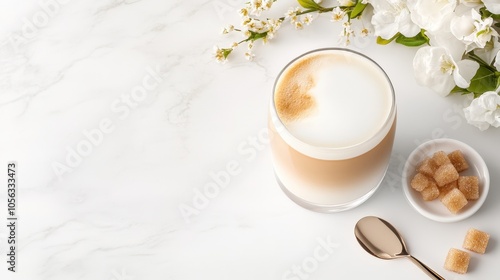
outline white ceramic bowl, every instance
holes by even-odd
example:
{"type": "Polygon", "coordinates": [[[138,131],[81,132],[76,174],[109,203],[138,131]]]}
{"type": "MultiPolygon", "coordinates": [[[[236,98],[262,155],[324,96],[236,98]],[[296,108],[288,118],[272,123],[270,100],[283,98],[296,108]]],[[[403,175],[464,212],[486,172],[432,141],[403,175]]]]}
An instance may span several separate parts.
{"type": "Polygon", "coordinates": [[[488,169],[483,159],[473,148],[462,142],[451,139],[436,139],[424,143],[417,147],[409,156],[404,167],[402,176],[403,190],[410,205],[418,212],[429,219],[441,222],[456,222],[467,218],[474,214],[483,204],[487,196],[489,190],[490,180],[488,169]],[[413,189],[410,185],[411,180],[416,173],[416,169],[419,163],[426,157],[431,157],[436,151],[442,151],[449,153],[455,150],[461,150],[469,165],[467,170],[460,172],[460,175],[471,176],[478,176],[479,180],[479,199],[474,201],[469,201],[469,203],[456,214],[451,213],[439,199],[428,201],[423,200],[420,193],[413,189]]]}

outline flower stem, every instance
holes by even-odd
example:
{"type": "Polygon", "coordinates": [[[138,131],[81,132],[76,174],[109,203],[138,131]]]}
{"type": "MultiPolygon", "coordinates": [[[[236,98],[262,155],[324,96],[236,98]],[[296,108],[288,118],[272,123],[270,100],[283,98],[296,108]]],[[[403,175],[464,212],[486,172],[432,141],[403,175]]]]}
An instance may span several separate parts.
{"type": "MultiPolygon", "coordinates": [[[[298,12],[296,15],[302,15],[310,13],[317,12],[318,14],[323,13],[334,11],[332,10],[337,7],[336,5],[335,7],[331,7],[319,9],[309,9],[298,12]]],[[[338,6],[340,8],[347,11],[347,9],[348,9],[352,10],[353,8],[354,7],[342,6],[338,6]]],[[[279,20],[285,20],[285,17],[280,17],[279,20]]]]}
{"type": "Polygon", "coordinates": [[[472,52],[471,52],[467,54],[468,57],[477,62],[488,69],[495,73],[497,73],[497,69],[496,69],[487,63],[482,59],[478,56],[472,52]]]}

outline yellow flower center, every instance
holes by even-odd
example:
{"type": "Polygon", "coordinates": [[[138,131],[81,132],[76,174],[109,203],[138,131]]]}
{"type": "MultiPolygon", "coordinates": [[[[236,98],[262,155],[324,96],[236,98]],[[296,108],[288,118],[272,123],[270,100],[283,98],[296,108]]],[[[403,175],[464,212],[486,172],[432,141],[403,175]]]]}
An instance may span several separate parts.
{"type": "Polygon", "coordinates": [[[440,69],[443,74],[447,74],[451,75],[455,69],[455,66],[453,62],[445,55],[442,55],[440,61],[441,61],[440,65],[440,69]]]}

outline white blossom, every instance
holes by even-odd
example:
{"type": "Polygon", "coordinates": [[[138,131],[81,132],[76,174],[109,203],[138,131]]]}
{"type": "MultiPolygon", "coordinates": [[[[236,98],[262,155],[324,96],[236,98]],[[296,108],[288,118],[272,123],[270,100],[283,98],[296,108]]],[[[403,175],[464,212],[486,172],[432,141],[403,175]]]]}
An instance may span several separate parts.
{"type": "Polygon", "coordinates": [[[355,5],[356,1],[352,0],[337,0],[337,2],[338,2],[340,6],[348,7],[353,6],[355,5]]]}
{"type": "Polygon", "coordinates": [[[468,7],[475,7],[476,5],[480,5],[484,2],[480,0],[459,0],[460,4],[463,4],[468,7]]]}
{"type": "Polygon", "coordinates": [[[344,10],[343,10],[339,7],[335,7],[332,11],[332,16],[331,21],[336,22],[340,21],[344,18],[346,14],[344,10]]]}
{"type": "Polygon", "coordinates": [[[300,21],[297,21],[293,22],[293,23],[296,29],[300,30],[301,28],[302,30],[304,26],[302,22],[300,21]]]}
{"type": "Polygon", "coordinates": [[[248,2],[249,7],[249,11],[252,15],[259,16],[260,14],[263,10],[263,4],[262,0],[250,0],[249,4],[248,2]]]}
{"type": "Polygon", "coordinates": [[[249,4],[250,8],[251,15],[252,14],[258,16],[263,9],[263,5],[262,0],[250,0],[249,4]]]}
{"type": "Polygon", "coordinates": [[[280,27],[282,22],[281,20],[270,19],[266,22],[268,23],[268,27],[267,34],[265,38],[266,40],[269,39],[273,39],[276,33],[280,27]]]}
{"type": "Polygon", "coordinates": [[[263,3],[264,10],[268,10],[271,9],[272,5],[275,2],[272,0],[264,0],[263,3]]]}
{"type": "Polygon", "coordinates": [[[213,46],[214,56],[216,60],[216,61],[223,64],[224,63],[227,61],[227,55],[233,50],[231,49],[226,49],[217,47],[219,46],[213,46]]]}
{"type": "Polygon", "coordinates": [[[499,50],[496,55],[494,66],[499,72],[500,70],[500,50],[499,50]]]}
{"type": "Polygon", "coordinates": [[[450,30],[456,38],[460,40],[466,44],[468,51],[478,48],[484,48],[489,41],[494,37],[500,36],[492,26],[494,20],[490,17],[483,20],[480,15],[475,9],[471,9],[470,12],[465,14],[461,16],[454,16],[451,22],[450,30]]]}
{"type": "Polygon", "coordinates": [[[450,31],[456,38],[464,43],[468,46],[473,43],[473,40],[469,40],[472,38],[471,36],[475,31],[474,20],[471,14],[476,10],[472,9],[470,13],[463,14],[462,16],[454,16],[451,21],[450,26],[450,31]]]}
{"type": "Polygon", "coordinates": [[[285,14],[285,18],[287,19],[289,18],[293,21],[297,19],[297,13],[301,12],[300,11],[300,8],[296,7],[298,8],[292,8],[288,10],[285,14]]]}
{"type": "Polygon", "coordinates": [[[309,14],[308,14],[304,16],[303,15],[302,21],[304,24],[309,25],[311,24],[313,20],[313,16],[309,14]]]}
{"type": "Polygon", "coordinates": [[[342,24],[343,28],[340,35],[339,41],[345,45],[346,46],[350,44],[350,40],[351,36],[354,36],[354,30],[353,30],[350,22],[348,21],[347,21],[342,24]]]}
{"type": "Polygon", "coordinates": [[[374,14],[371,21],[374,27],[374,35],[379,36],[385,39],[390,39],[399,32],[400,33],[407,37],[413,37],[420,32],[420,27],[411,20],[410,12],[407,6],[406,1],[402,0],[369,0],[374,9],[374,14]]]}
{"type": "Polygon", "coordinates": [[[448,95],[455,86],[456,85],[462,88],[466,88],[470,86],[470,81],[477,71],[480,65],[476,62],[471,60],[461,60],[456,62],[447,49],[440,47],[425,46],[419,49],[414,57],[413,64],[415,76],[418,83],[430,88],[441,95],[448,95]]]}
{"type": "Polygon", "coordinates": [[[247,60],[252,61],[254,59],[255,55],[256,54],[252,53],[249,49],[244,55],[247,60]]]}
{"type": "Polygon", "coordinates": [[[229,25],[225,27],[224,27],[222,31],[220,32],[223,34],[227,34],[233,31],[234,29],[234,25],[229,25]]]}
{"type": "Polygon", "coordinates": [[[480,0],[459,0],[459,3],[465,5],[467,7],[476,7],[482,5],[482,1],[480,0]]]}
{"type": "MultiPolygon", "coordinates": [[[[474,53],[487,63],[490,64],[494,61],[496,57],[498,57],[498,54],[500,50],[500,42],[497,40],[489,40],[491,41],[487,42],[484,48],[474,49],[474,53]]],[[[496,69],[500,71],[500,67],[496,69]]],[[[498,58],[497,59],[498,62],[498,58]]]]}
{"type": "Polygon", "coordinates": [[[371,22],[371,18],[373,17],[374,11],[372,6],[371,5],[367,5],[364,10],[359,19],[360,19],[362,27],[360,32],[362,37],[365,37],[374,32],[374,28],[371,22]]]}
{"type": "Polygon", "coordinates": [[[312,21],[312,17],[308,16],[301,17],[297,14],[301,12],[301,10],[298,6],[297,8],[292,8],[288,10],[285,14],[285,19],[289,19],[291,24],[297,29],[302,29],[304,26],[304,24],[308,24],[312,21]]]}
{"type": "Polygon", "coordinates": [[[253,19],[247,16],[243,17],[242,16],[242,20],[241,25],[243,26],[247,26],[251,21],[252,23],[253,19]]]}
{"type": "Polygon", "coordinates": [[[466,46],[464,42],[457,39],[451,32],[449,28],[443,27],[436,31],[432,32],[425,31],[425,33],[428,37],[430,41],[430,45],[434,47],[444,47],[454,60],[457,61],[461,59],[466,51],[466,46]]]}
{"type": "Polygon", "coordinates": [[[452,15],[457,5],[457,0],[409,0],[406,2],[411,13],[411,19],[421,28],[431,32],[435,31],[442,27],[449,19],[452,15]]]}
{"type": "Polygon", "coordinates": [[[242,8],[238,10],[238,14],[242,17],[244,18],[249,16],[249,12],[247,8],[242,8]]]}
{"type": "Polygon", "coordinates": [[[488,11],[489,11],[494,14],[500,14],[500,1],[496,0],[482,0],[484,4],[488,11]]]}
{"type": "Polygon", "coordinates": [[[477,127],[482,131],[486,130],[491,126],[496,127],[500,127],[500,96],[494,91],[490,91],[484,93],[479,97],[473,100],[469,106],[464,109],[465,117],[468,123],[477,127]]]}
{"type": "Polygon", "coordinates": [[[493,36],[494,37],[498,37],[499,35],[496,30],[492,27],[493,23],[493,18],[489,17],[483,20],[482,20],[480,15],[478,15],[480,14],[476,12],[472,14],[474,19],[475,19],[475,23],[474,24],[476,28],[476,32],[474,37],[474,41],[479,48],[484,48],[487,42],[491,40],[493,36]]]}

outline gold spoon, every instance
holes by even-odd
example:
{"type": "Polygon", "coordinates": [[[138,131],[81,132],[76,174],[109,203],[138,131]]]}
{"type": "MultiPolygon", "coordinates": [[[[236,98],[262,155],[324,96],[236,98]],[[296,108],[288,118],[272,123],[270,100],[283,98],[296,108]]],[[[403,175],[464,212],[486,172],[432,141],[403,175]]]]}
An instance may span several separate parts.
{"type": "Polygon", "coordinates": [[[445,280],[444,278],[408,253],[404,240],[393,226],[386,221],[380,218],[372,216],[362,218],[358,221],[355,227],[355,236],[362,247],[369,253],[376,257],[387,260],[405,257],[409,259],[424,271],[429,276],[433,279],[441,280],[445,280]]]}

